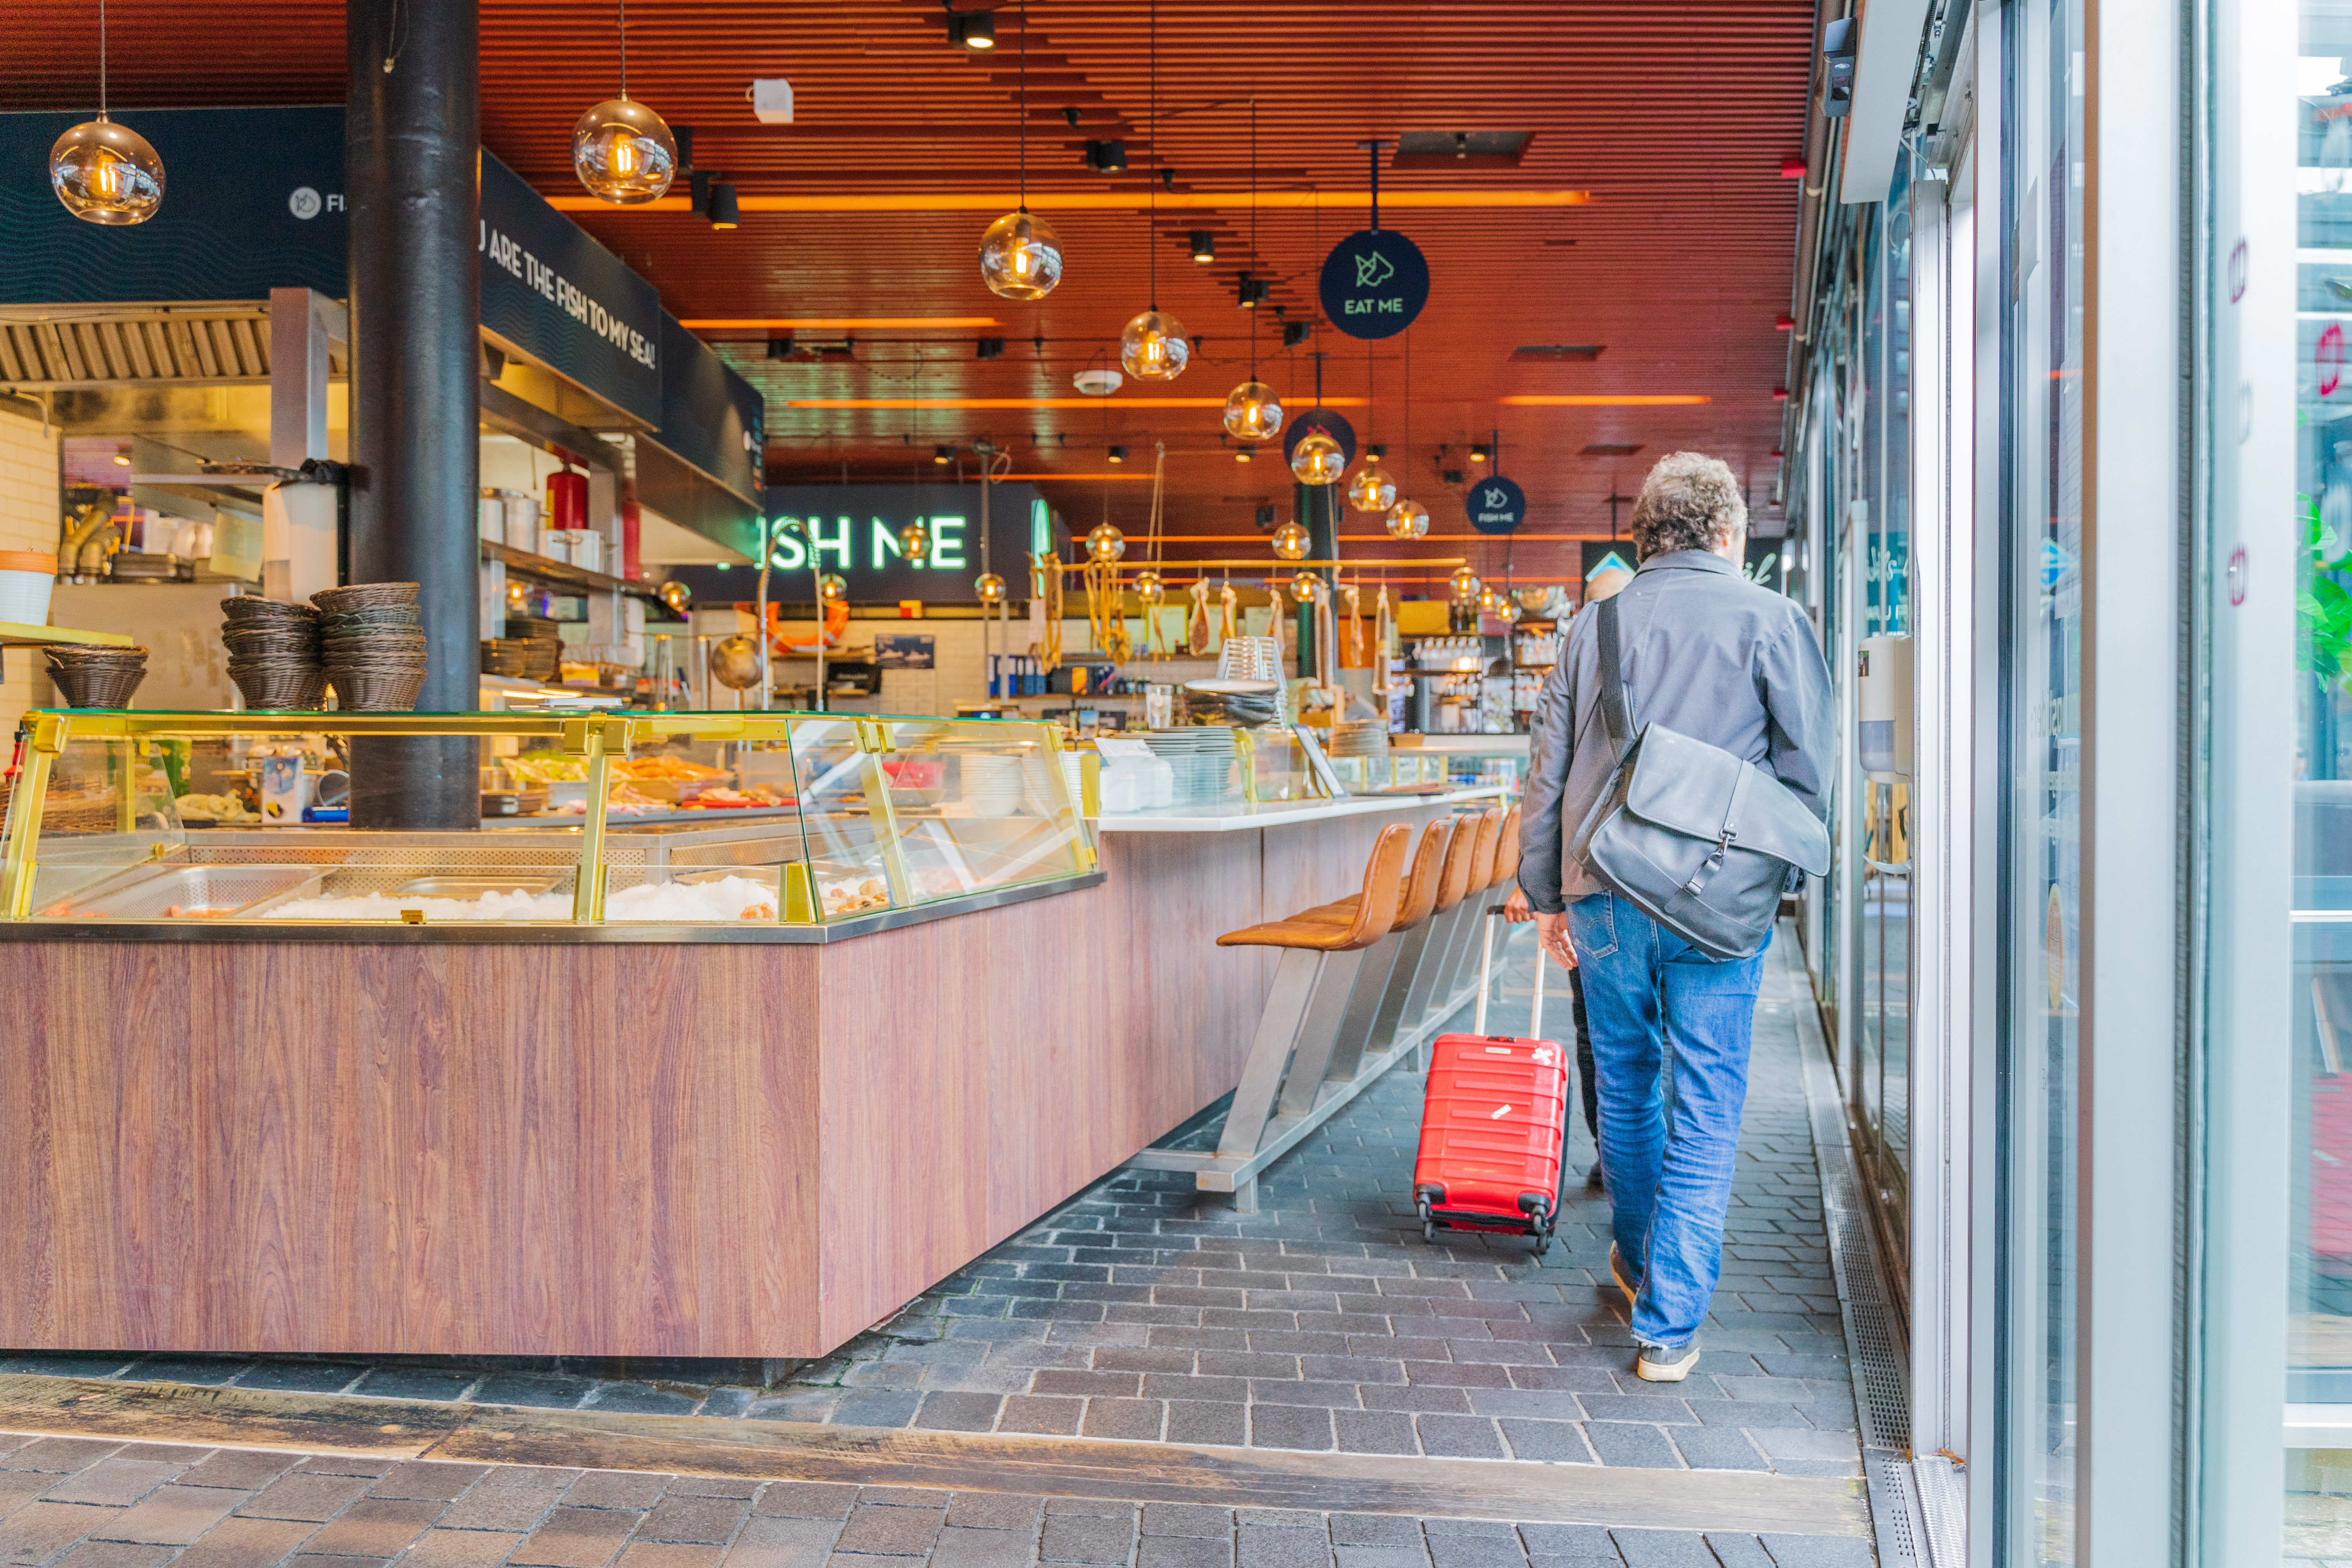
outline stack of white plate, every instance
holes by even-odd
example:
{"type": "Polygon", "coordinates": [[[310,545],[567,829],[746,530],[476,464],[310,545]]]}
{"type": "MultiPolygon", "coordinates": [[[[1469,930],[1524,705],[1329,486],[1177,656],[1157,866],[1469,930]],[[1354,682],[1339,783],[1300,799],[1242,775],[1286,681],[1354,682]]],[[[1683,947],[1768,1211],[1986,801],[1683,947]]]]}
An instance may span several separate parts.
{"type": "Polygon", "coordinates": [[[961,780],[959,799],[973,817],[1001,817],[1013,815],[1020,808],[1025,788],[1021,759],[1013,755],[966,754],[959,759],[961,780]]]}
{"type": "Polygon", "coordinates": [[[1197,726],[1175,730],[1150,731],[1146,742],[1155,755],[1170,763],[1173,776],[1172,805],[1196,805],[1221,800],[1236,791],[1235,770],[1239,752],[1234,731],[1230,726],[1197,726]]]}
{"type": "Polygon", "coordinates": [[[1339,721],[1334,726],[1328,754],[1334,757],[1383,756],[1391,749],[1386,722],[1379,720],[1339,721]]]}

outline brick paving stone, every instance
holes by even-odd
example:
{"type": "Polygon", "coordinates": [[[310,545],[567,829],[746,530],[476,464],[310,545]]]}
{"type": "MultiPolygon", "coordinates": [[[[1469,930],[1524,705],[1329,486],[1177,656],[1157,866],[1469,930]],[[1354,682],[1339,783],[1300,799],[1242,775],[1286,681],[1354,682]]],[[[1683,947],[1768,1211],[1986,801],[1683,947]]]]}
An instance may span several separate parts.
{"type": "Polygon", "coordinates": [[[665,1495],[671,1498],[690,1497],[735,1499],[748,1502],[758,1495],[761,1483],[751,1478],[721,1476],[676,1475],[670,1478],[665,1495]]]}
{"type": "Polygon", "coordinates": [[[997,1431],[1052,1435],[1076,1435],[1084,1417],[1085,1403],[1082,1399],[1023,1395],[1011,1395],[1003,1400],[997,1431]]]}
{"type": "Polygon", "coordinates": [[[1432,1568],[1520,1568],[1527,1559],[1516,1537],[1507,1531],[1499,1536],[1449,1535],[1433,1534],[1426,1538],[1432,1568]]]}
{"type": "Polygon", "coordinates": [[[1328,1568],[1332,1562],[1332,1549],[1327,1529],[1318,1522],[1316,1527],[1291,1526],[1278,1527],[1242,1526],[1236,1534],[1236,1568],[1328,1568]]]}
{"type": "Polygon", "coordinates": [[[1087,1401],[1087,1411],[1080,1428],[1082,1435],[1092,1437],[1157,1442],[1161,1436],[1165,1420],[1165,1405],[1160,1400],[1096,1398],[1087,1401]]]}
{"type": "Polygon", "coordinates": [[[614,1568],[716,1568],[722,1559],[723,1550],[721,1545],[689,1543],[648,1542],[632,1541],[623,1551],[614,1568]]]}
{"type": "Polygon", "coordinates": [[[1531,1563],[1552,1559],[1595,1558],[1613,1563],[1621,1560],[1606,1527],[1580,1524],[1521,1524],[1517,1531],[1531,1563]]]}
{"type": "Polygon", "coordinates": [[[1118,1500],[1065,1496],[1045,1499],[1045,1512],[1048,1515],[1086,1515],[1125,1521],[1131,1529],[1137,1523],[1138,1509],[1136,1504],[1118,1500]]]}
{"type": "Polygon", "coordinates": [[[315,1554],[386,1559],[401,1552],[430,1528],[446,1506],[434,1500],[362,1499],[305,1542],[304,1552],[315,1554]]]}
{"type": "Polygon", "coordinates": [[[1701,1534],[1695,1532],[1619,1529],[1612,1531],[1612,1540],[1629,1568],[1719,1568],[1719,1560],[1701,1534]]]}
{"type": "Polygon", "coordinates": [[[612,1560],[635,1526],[637,1515],[624,1510],[564,1507],[554,1508],[545,1521],[524,1541],[509,1558],[509,1563],[541,1568],[602,1568],[612,1560]]]}
{"type": "Polygon", "coordinates": [[[1250,1447],[1324,1451],[1334,1447],[1332,1414],[1327,1407],[1255,1405],[1250,1407],[1250,1447]]]}
{"type": "Polygon", "coordinates": [[[1332,1413],[1338,1450],[1351,1453],[1408,1455],[1419,1452],[1411,1416],[1402,1412],[1364,1412],[1341,1410],[1332,1413]]]}
{"type": "Polygon", "coordinates": [[[599,1385],[581,1407],[645,1414],[691,1415],[703,1404],[704,1391],[654,1386],[635,1383],[609,1382],[599,1385]]]}
{"type": "Polygon", "coordinates": [[[1722,1568],[1776,1568],[1759,1538],[1752,1536],[1730,1535],[1712,1531],[1705,1539],[1722,1568]]]}
{"type": "Polygon", "coordinates": [[[313,1455],[302,1458],[296,1468],[299,1473],[376,1479],[388,1474],[396,1461],[371,1458],[355,1455],[313,1455]]]}
{"type": "Polygon", "coordinates": [[[943,1529],[929,1555],[928,1568],[1024,1568],[1033,1561],[1034,1540],[1027,1532],[1018,1531],[952,1527],[943,1529]]]}
{"type": "Polygon", "coordinates": [[[1139,1530],[1144,1536],[1176,1536],[1221,1540],[1229,1537],[1234,1526],[1232,1509],[1201,1504],[1149,1503],[1142,1507],[1139,1530]]]}
{"type": "Polygon", "coordinates": [[[1433,1457],[1502,1458],[1507,1455],[1496,1423],[1489,1418],[1423,1414],[1415,1417],[1415,1426],[1424,1453],[1433,1457]]]}
{"type": "Polygon", "coordinates": [[[1871,1542],[1865,1539],[1768,1534],[1759,1538],[1778,1568],[1873,1568],[1877,1561],[1871,1542]]]}
{"type": "Polygon", "coordinates": [[[853,1485],[810,1482],[773,1482],[762,1488],[753,1504],[755,1516],[780,1516],[839,1521],[847,1518],[856,1501],[859,1489],[853,1485]]]}
{"type": "Polygon", "coordinates": [[[1674,1427],[1667,1435],[1693,1469],[1762,1470],[1770,1468],[1747,1436],[1736,1429],[1723,1426],[1674,1427]]]}
{"type": "Polygon", "coordinates": [[[742,1526],[722,1561],[726,1568],[819,1568],[828,1556],[840,1526],[833,1520],[755,1515],[742,1526]]]}
{"type": "Polygon", "coordinates": [[[173,1559],[173,1568],[267,1568],[287,1557],[318,1527],[310,1522],[232,1517],[213,1527],[173,1559]]]}
{"type": "Polygon", "coordinates": [[[521,1535],[510,1531],[436,1529],[429,1531],[411,1545],[401,1560],[403,1568],[496,1568],[521,1541],[521,1535]]]}
{"type": "Polygon", "coordinates": [[[0,1468],[40,1471],[62,1474],[73,1473],[88,1467],[124,1446],[116,1440],[42,1437],[20,1447],[0,1459],[0,1468]]]}
{"type": "Polygon", "coordinates": [[[911,1422],[921,1402],[922,1394],[910,1390],[858,1390],[843,1394],[828,1419],[834,1424],[885,1427],[904,1427],[911,1422]]]}
{"type": "Polygon", "coordinates": [[[410,1461],[396,1465],[367,1489],[368,1497],[452,1501],[491,1472],[489,1466],[436,1461],[410,1461]]]}
{"type": "Polygon", "coordinates": [[[495,1473],[450,1504],[439,1522],[443,1528],[529,1532],[539,1526],[561,1496],[560,1489],[538,1489],[500,1482],[495,1473]]]}
{"type": "Polygon", "coordinates": [[[565,1491],[562,1501],[567,1508],[602,1508],[642,1510],[651,1508],[662,1499],[669,1476],[623,1471],[590,1470],[581,1475],[565,1491]]]}
{"type": "Polygon", "coordinates": [[[51,1568],[159,1568],[174,1555],[177,1549],[172,1546],[106,1541],[84,1541],[55,1562],[51,1568]]]}
{"type": "Polygon", "coordinates": [[[927,1394],[912,1423],[919,1429],[983,1432],[994,1427],[1003,1404],[1003,1397],[992,1393],[941,1391],[927,1394]]]}
{"type": "Polygon", "coordinates": [[[1637,1423],[1595,1421],[1585,1425],[1585,1435],[1602,1463],[1609,1466],[1680,1468],[1678,1456],[1659,1427],[1637,1423]]]}
{"type": "MultiPolygon", "coordinates": [[[[180,1474],[187,1463],[126,1458],[119,1453],[56,1482],[41,1494],[47,1500],[126,1507],[180,1474]]],[[[191,1450],[186,1458],[193,1459],[197,1451],[191,1450]]]]}
{"type": "Polygon", "coordinates": [[[1853,1434],[1775,1427],[1758,1430],[1751,1435],[1759,1447],[1776,1462],[1788,1460],[1842,1461],[1857,1464],[1859,1458],[1858,1445],[1853,1434]]]}
{"type": "Polygon", "coordinates": [[[99,1506],[35,1501],[22,1506],[0,1521],[0,1563],[40,1563],[87,1535],[106,1529],[124,1510],[99,1506]]]}
{"type": "Polygon", "coordinates": [[[371,1370],[362,1363],[261,1363],[247,1368],[236,1380],[237,1386],[294,1392],[335,1393],[345,1389],[371,1370]]]}
{"type": "Polygon", "coordinates": [[[373,1368],[352,1392],[369,1397],[439,1402],[454,1401],[482,1378],[480,1373],[467,1370],[400,1366],[373,1368]]]}
{"type": "Polygon", "coordinates": [[[731,1540],[751,1511],[749,1500],[670,1495],[656,1505],[638,1526],[635,1540],[643,1542],[722,1546],[731,1540]]]}
{"type": "Polygon", "coordinates": [[[1216,1537],[1181,1536],[1146,1536],[1139,1540],[1136,1558],[1137,1568],[1234,1568],[1235,1545],[1230,1533],[1216,1537]]]}
{"type": "Polygon", "coordinates": [[[551,1408],[576,1408],[595,1387],[594,1380],[554,1374],[521,1373],[501,1373],[484,1377],[470,1395],[475,1403],[551,1408]]]}
{"type": "Polygon", "coordinates": [[[1497,1423],[1513,1457],[1520,1460],[1588,1465],[1596,1462],[1580,1424],[1560,1421],[1504,1419],[1497,1423]]]}
{"type": "Polygon", "coordinates": [[[1168,1405],[1168,1419],[1163,1440],[1175,1444],[1239,1446],[1246,1442],[1248,1427],[1248,1405],[1214,1402],[1171,1401],[1168,1405]]]}
{"type": "Polygon", "coordinates": [[[1129,1563],[1136,1528],[1131,1519],[1088,1514],[1048,1512],[1044,1523],[1035,1554],[1040,1562],[1074,1563],[1095,1564],[1123,1564],[1129,1563]]]}
{"type": "Polygon", "coordinates": [[[373,1478],[306,1474],[299,1471],[280,1477],[236,1510],[246,1516],[324,1522],[365,1492],[373,1478]]]}
{"type": "Polygon", "coordinates": [[[834,1545],[836,1552],[919,1557],[927,1553],[943,1525],[944,1506],[936,1509],[883,1505],[861,1500],[851,1512],[834,1545]]]}

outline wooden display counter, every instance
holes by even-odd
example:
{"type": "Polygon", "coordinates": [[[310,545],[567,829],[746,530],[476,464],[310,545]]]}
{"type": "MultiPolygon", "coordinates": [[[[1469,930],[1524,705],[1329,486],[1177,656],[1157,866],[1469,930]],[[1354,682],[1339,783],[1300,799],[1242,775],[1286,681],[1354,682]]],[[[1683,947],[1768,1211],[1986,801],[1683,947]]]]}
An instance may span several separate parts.
{"type": "Polygon", "coordinates": [[[1450,799],[1426,797],[1283,812],[1218,832],[1107,822],[1100,874],[832,941],[723,930],[487,932],[354,927],[332,940],[252,940],[250,932],[0,929],[0,989],[13,1013],[0,1044],[0,1344],[21,1349],[269,1352],[804,1357],[824,1354],[1097,1179],[1233,1088],[1272,973],[1262,951],[1217,949],[1217,933],[1352,892],[1377,830],[1450,810],[1450,799]]]}

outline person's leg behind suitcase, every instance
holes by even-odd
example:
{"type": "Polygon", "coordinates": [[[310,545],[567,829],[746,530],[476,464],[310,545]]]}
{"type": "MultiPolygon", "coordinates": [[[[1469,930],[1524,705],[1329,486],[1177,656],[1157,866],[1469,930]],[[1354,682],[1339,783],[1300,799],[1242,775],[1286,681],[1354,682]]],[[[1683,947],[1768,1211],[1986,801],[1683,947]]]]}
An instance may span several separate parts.
{"type": "Polygon", "coordinates": [[[1568,974],[1575,1041],[1575,1050],[1583,1118],[1593,1144],[1594,1161],[1588,1173],[1587,1185],[1597,1187],[1601,1184],[1602,1168],[1599,1159],[1599,1107],[1597,1078],[1581,969],[1570,969],[1568,974]]]}
{"type": "Polygon", "coordinates": [[[1644,1249],[1646,1269],[1632,1321],[1634,1337],[1644,1345],[1683,1347],[1696,1337],[1719,1279],[1725,1219],[1734,1174],[1749,1065],[1753,1019],[1763,962],[1762,955],[1734,962],[1709,961],[1672,935],[1664,937],[1660,970],[1665,1038],[1663,1077],[1666,1136],[1644,1249]]]}
{"type": "Polygon", "coordinates": [[[1644,1250],[1667,1133],[1662,1080],[1664,1020],[1659,990],[1660,934],[1655,923],[1631,903],[1609,894],[1596,894],[1569,903],[1570,933],[1581,977],[1598,1082],[1598,1138],[1612,1205],[1612,1234],[1630,1284],[1638,1285],[1645,1268],[1644,1250]]]}

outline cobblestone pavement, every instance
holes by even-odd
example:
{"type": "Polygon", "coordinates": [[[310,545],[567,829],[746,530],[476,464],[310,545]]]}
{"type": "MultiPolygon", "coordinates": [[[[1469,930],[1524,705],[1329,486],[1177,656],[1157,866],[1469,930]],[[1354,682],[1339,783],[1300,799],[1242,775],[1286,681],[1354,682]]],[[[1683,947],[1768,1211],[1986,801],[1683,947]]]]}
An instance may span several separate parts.
{"type": "Polygon", "coordinates": [[[384,1460],[0,1434],[0,1563],[32,1568],[1024,1568],[1034,1563],[1087,1568],[1867,1568],[1871,1545],[1860,1538],[1738,1535],[1166,1504],[1144,1505],[1001,1493],[755,1481],[717,1477],[384,1460]]]}
{"type": "MultiPolygon", "coordinates": [[[[1571,1180],[1568,1210],[1548,1257],[1508,1238],[1423,1241],[1408,1194],[1423,1089],[1419,1076],[1394,1071],[1261,1178],[1259,1215],[1245,1216],[1168,1173],[1119,1174],[1096,1185],[918,1300],[896,1318],[773,1389],[596,1378],[566,1372],[226,1358],[36,1355],[0,1357],[0,1370],[480,1403],[1358,1453],[1504,1458],[1570,1463],[1850,1477],[1859,1474],[1856,1426],[1791,1019],[1761,1016],[1720,1289],[1702,1333],[1703,1357],[1688,1383],[1656,1386],[1633,1379],[1625,1306],[1606,1276],[1608,1202],[1571,1180]]],[[[1491,1026],[1521,1026],[1534,950],[1522,934],[1491,1026]]],[[[1570,1013],[1557,973],[1546,1016],[1557,1025],[1570,1013]]],[[[1592,1155],[1580,1124],[1570,1158],[1579,1172],[1592,1155]]]]}
{"type": "MultiPolygon", "coordinates": [[[[1625,1301],[1608,1279],[1608,1200],[1577,1184],[1549,1257],[1508,1237],[1423,1240],[1409,1193],[1423,1080],[1394,1071],[1260,1180],[1261,1214],[1245,1217],[1168,1173],[1124,1173],[1097,1186],[933,1289],[892,1321],[797,1374],[793,1390],[753,1405],[752,1414],[868,1426],[1031,1432],[1185,1443],[1844,1476],[1859,1474],[1856,1425],[1792,1026],[1759,1030],[1719,1291],[1704,1330],[1698,1372],[1680,1386],[1634,1380],[1625,1301]]],[[[1527,995],[1530,943],[1503,982],[1527,995]]],[[[1515,1003],[1497,1005],[1492,1026],[1525,1016],[1515,1003]]],[[[1591,1157],[1581,1126],[1575,1132],[1577,1169],[1591,1157]]],[[[1547,1014],[1566,1018],[1564,986],[1547,1014]]]]}

